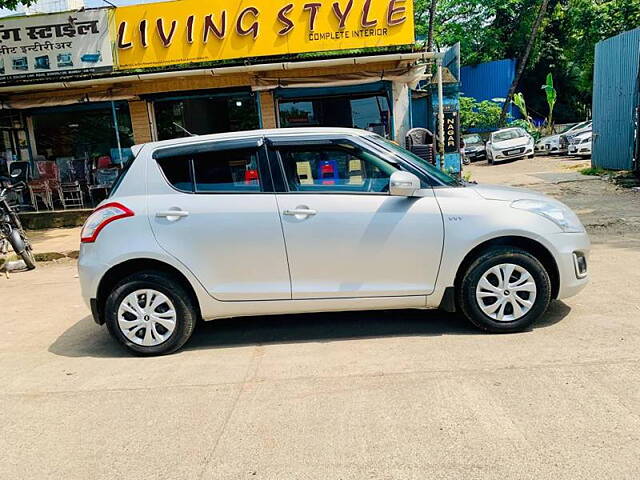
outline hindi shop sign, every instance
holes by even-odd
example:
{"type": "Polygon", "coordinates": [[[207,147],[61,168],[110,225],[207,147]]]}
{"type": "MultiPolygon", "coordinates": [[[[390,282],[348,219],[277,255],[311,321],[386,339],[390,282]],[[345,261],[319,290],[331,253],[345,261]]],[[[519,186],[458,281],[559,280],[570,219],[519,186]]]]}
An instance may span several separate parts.
{"type": "Polygon", "coordinates": [[[413,0],[255,0],[248,2],[241,0],[228,0],[224,2],[203,2],[199,0],[176,1],[116,8],[116,68],[130,69],[219,60],[337,50],[410,44],[414,42],[413,0]]]}
{"type": "Polygon", "coordinates": [[[113,67],[112,46],[109,30],[109,18],[107,10],[91,10],[80,12],[68,12],[61,14],[29,16],[0,19],[0,83],[11,83],[23,80],[39,79],[43,80],[82,73],[110,71],[113,67]]]}

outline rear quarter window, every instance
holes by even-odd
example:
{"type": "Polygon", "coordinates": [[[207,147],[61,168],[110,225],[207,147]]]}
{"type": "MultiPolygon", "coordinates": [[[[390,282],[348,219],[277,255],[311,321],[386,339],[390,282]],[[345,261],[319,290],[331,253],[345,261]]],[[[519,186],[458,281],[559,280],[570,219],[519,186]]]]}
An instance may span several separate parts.
{"type": "Polygon", "coordinates": [[[191,173],[191,157],[168,157],[166,158],[158,159],[157,161],[168,183],[178,190],[186,192],[194,192],[194,185],[191,173]]]}

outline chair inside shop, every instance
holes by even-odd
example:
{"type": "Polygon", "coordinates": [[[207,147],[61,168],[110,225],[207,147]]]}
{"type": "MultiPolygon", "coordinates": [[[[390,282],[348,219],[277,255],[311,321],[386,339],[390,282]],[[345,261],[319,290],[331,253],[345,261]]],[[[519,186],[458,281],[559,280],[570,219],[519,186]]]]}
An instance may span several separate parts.
{"type": "Polygon", "coordinates": [[[406,143],[406,148],[417,156],[432,164],[435,164],[435,156],[434,152],[436,137],[431,131],[425,128],[414,128],[407,133],[405,141],[406,143]]]}
{"type": "Polygon", "coordinates": [[[64,209],[80,208],[84,208],[84,194],[82,186],[86,185],[86,181],[83,177],[86,168],[82,166],[85,162],[80,160],[80,176],[76,171],[75,166],[78,162],[72,157],[60,157],[55,161],[59,171],[60,183],[61,201],[64,209]]]}
{"type": "Polygon", "coordinates": [[[60,188],[60,179],[58,167],[55,162],[42,159],[35,161],[37,177],[28,182],[28,186],[33,207],[37,212],[39,209],[39,200],[41,200],[47,210],[54,210],[54,192],[62,204],[62,194],[60,188]]]}

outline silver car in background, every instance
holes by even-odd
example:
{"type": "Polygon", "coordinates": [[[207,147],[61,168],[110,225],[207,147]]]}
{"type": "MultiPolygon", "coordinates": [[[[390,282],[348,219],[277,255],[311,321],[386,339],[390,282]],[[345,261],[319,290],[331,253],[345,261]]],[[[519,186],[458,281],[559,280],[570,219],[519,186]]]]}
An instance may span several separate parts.
{"type": "Polygon", "coordinates": [[[418,157],[375,134],[361,130],[310,128],[239,132],[165,141],[133,147],[135,159],[128,165],[109,198],[96,209],[83,227],[79,269],[82,293],[98,324],[105,324],[114,338],[136,355],[158,355],[176,351],[189,340],[197,320],[260,315],[354,310],[439,308],[463,313],[476,327],[489,332],[516,332],[528,328],[544,314],[551,301],[575,295],[587,285],[587,259],[591,244],[582,224],[571,210],[558,201],[527,190],[467,184],[450,177],[418,157]]]}

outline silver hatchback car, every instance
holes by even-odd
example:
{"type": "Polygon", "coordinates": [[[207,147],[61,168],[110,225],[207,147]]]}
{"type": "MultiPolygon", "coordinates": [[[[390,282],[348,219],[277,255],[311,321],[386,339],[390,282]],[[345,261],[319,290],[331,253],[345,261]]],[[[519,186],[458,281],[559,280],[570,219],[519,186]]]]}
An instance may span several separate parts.
{"type": "Polygon", "coordinates": [[[156,355],[176,351],[188,341],[198,319],[208,320],[255,315],[375,309],[434,308],[462,312],[476,327],[489,332],[516,332],[527,328],[545,313],[551,300],[574,296],[586,285],[589,239],[576,215],[562,203],[527,190],[469,184],[455,180],[397,145],[371,133],[357,130],[309,128],[237,132],[152,143],[134,147],[135,159],[127,166],[109,198],[94,211],[83,228],[79,268],[83,294],[98,324],[106,324],[113,337],[135,354],[156,355]]]}

